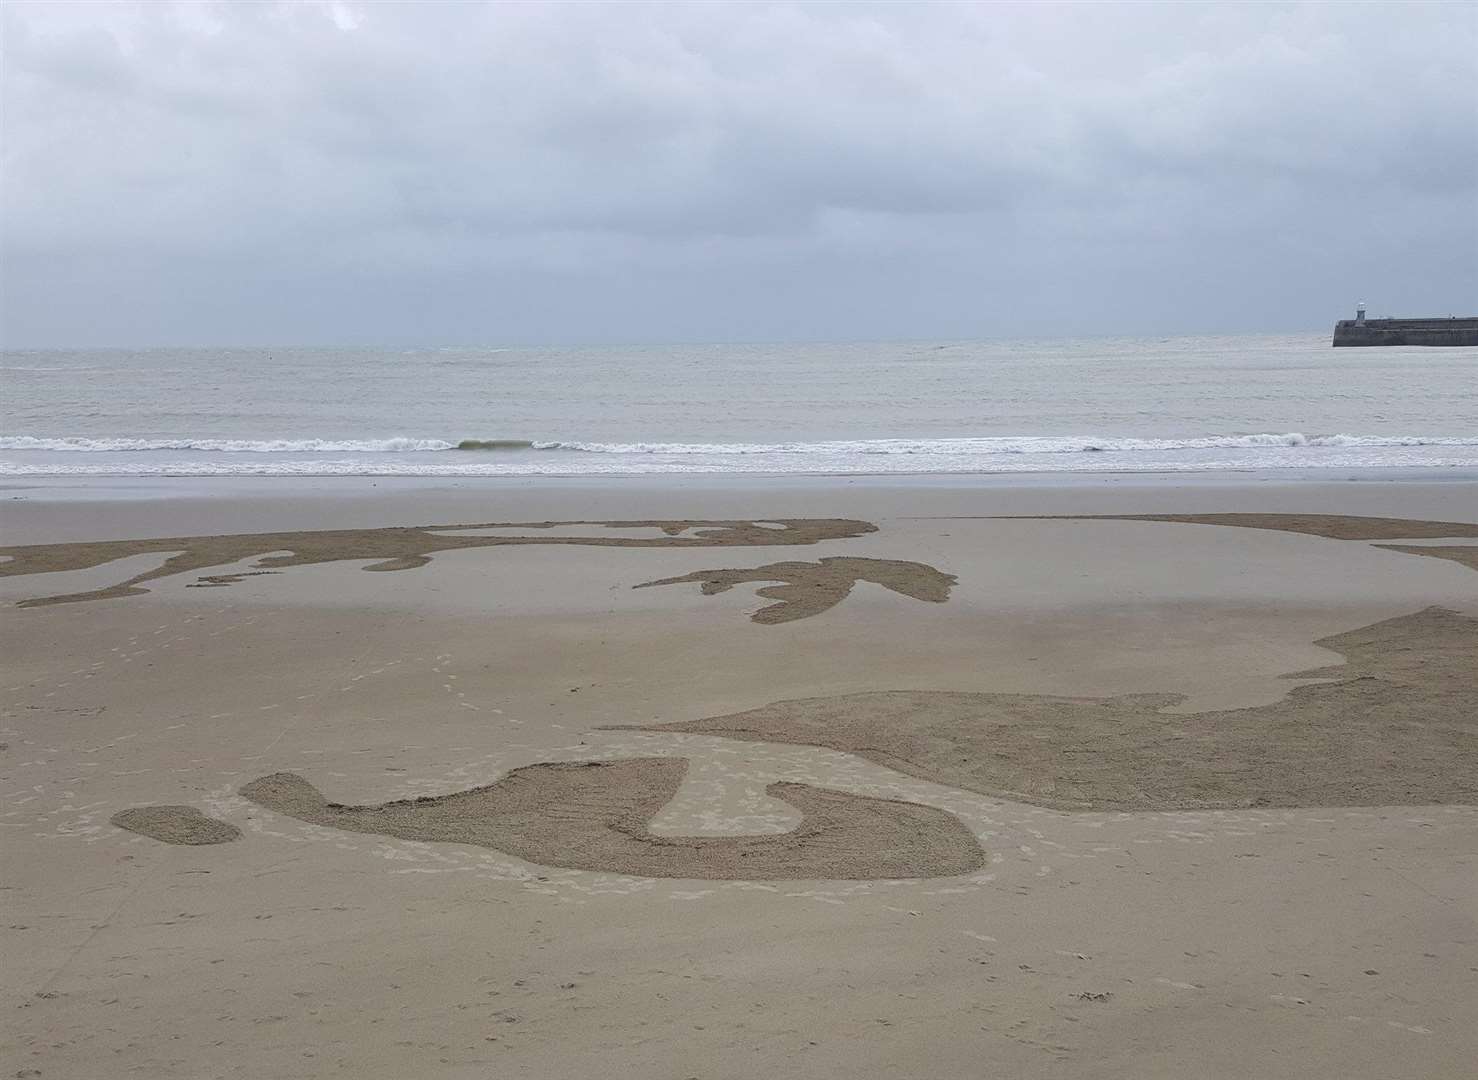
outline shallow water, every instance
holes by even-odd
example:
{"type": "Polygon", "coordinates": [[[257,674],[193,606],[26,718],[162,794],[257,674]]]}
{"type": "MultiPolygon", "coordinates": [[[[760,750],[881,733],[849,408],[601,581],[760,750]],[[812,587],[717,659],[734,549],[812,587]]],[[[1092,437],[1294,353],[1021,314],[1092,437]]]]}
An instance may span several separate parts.
{"type": "Polygon", "coordinates": [[[0,474],[203,475],[576,475],[652,473],[902,473],[1470,467],[1478,464],[1478,349],[1332,349],[1323,334],[997,342],[637,346],[582,348],[8,350],[0,354],[0,474]]]}

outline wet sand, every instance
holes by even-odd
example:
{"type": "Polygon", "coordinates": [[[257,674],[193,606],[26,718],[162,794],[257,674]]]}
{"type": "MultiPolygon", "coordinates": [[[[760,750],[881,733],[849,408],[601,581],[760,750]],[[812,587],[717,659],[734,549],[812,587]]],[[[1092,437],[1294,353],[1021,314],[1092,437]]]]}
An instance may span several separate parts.
{"type": "Polygon", "coordinates": [[[410,485],[165,498],[22,485],[5,505],[4,545],[52,548],[42,573],[0,573],[3,686],[4,1065],[41,1075],[473,1077],[981,1075],[1041,1077],[1462,1076],[1478,1051],[1478,816],[1471,783],[1478,696],[1474,484],[1004,485],[957,483],[410,485]],[[1340,517],[1335,528],[1183,520],[1218,514],[1340,517]],[[741,531],[741,543],[674,545],[693,525],[741,531]],[[498,523],[536,522],[538,543],[445,542],[536,535],[498,523]],[[107,564],[63,549],[123,541],[107,564]],[[803,519],[811,525],[799,551],[776,528],[803,519]],[[15,608],[26,599],[82,595],[87,601],[15,608]],[[405,572],[361,572],[401,557],[405,572]]]}

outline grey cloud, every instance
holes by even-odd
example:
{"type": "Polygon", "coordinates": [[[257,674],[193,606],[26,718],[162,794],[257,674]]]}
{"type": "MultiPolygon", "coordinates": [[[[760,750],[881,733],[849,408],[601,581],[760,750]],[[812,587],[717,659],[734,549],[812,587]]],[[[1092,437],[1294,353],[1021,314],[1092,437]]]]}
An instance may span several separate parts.
{"type": "Polygon", "coordinates": [[[8,5],[4,10],[4,340],[392,340],[898,336],[1319,326],[1361,292],[1419,309],[1471,306],[1478,283],[1478,13],[1464,5],[373,5],[8,5]]]}

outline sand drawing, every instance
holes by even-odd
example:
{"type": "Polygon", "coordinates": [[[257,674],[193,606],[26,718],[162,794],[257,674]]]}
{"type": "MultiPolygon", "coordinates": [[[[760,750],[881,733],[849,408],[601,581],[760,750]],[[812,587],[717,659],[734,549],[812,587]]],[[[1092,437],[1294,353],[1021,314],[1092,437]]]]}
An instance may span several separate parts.
{"type": "Polygon", "coordinates": [[[705,734],[749,741],[813,745],[849,752],[912,776],[956,788],[1062,809],[1143,810],[1474,803],[1478,796],[1478,620],[1434,606],[1315,642],[1348,658],[1346,664],[1285,676],[1330,681],[1297,686],[1278,703],[1238,709],[1175,715],[1162,711],[1185,700],[1177,694],[1146,694],[1101,698],[1073,698],[1018,694],[902,691],[863,693],[784,701],[741,713],[669,724],[623,725],[621,729],[705,734]]]}
{"type": "Polygon", "coordinates": [[[1213,513],[1207,514],[1083,515],[1053,515],[1053,520],[1116,520],[1153,521],[1224,526],[1293,532],[1333,539],[1356,540],[1382,540],[1478,537],[1478,524],[1411,519],[1341,515],[1264,513],[1213,513]]]}
{"type": "Polygon", "coordinates": [[[1478,545],[1426,546],[1383,544],[1376,544],[1375,547],[1402,553],[1445,559],[1456,562],[1471,569],[1478,570],[1478,545]]]}
{"type": "MultiPolygon", "coordinates": [[[[17,606],[31,607],[147,594],[144,583],[256,557],[255,569],[259,571],[340,561],[372,560],[369,571],[404,571],[429,564],[434,553],[462,549],[536,544],[644,548],[718,547],[808,545],[827,540],[853,538],[877,531],[875,524],[851,519],[758,519],[750,520],[677,520],[494,522],[366,529],[211,535],[0,547],[0,577],[89,569],[130,556],[153,554],[168,555],[163,564],[112,585],[88,591],[22,600],[17,606]],[[625,530],[654,529],[663,534],[656,537],[466,534],[468,530],[515,529],[547,533],[553,529],[591,526],[625,530]]],[[[247,574],[230,574],[201,577],[199,584],[225,587],[247,574]]]]}
{"type": "Polygon", "coordinates": [[[281,573],[281,571],[258,570],[227,574],[213,575],[205,575],[198,577],[196,582],[187,585],[186,588],[206,588],[225,587],[239,582],[248,577],[263,576],[269,576],[281,573]]]}
{"type": "Polygon", "coordinates": [[[330,802],[303,777],[290,773],[275,773],[245,785],[239,793],[266,809],[316,825],[418,841],[468,844],[489,848],[532,862],[555,867],[644,876],[728,880],[920,878],[964,874],[983,866],[985,856],[973,834],[952,814],[920,804],[867,797],[795,783],[771,783],[766,792],[802,812],[802,821],[784,834],[723,837],[689,837],[652,834],[645,825],[676,794],[688,766],[684,759],[635,758],[606,762],[537,764],[513,770],[491,785],[441,796],[354,807],[330,802]]]}
{"type": "Polygon", "coordinates": [[[126,809],[114,814],[110,820],[115,826],[167,843],[181,845],[204,845],[225,843],[238,839],[242,833],[236,826],[207,816],[194,807],[183,805],[152,805],[126,809]]]}
{"type": "Polygon", "coordinates": [[[758,596],[779,601],[755,612],[750,618],[756,623],[775,624],[805,618],[826,611],[846,598],[859,580],[873,583],[917,600],[943,603],[957,578],[917,562],[866,558],[830,557],[814,562],[795,561],[774,563],[752,569],[701,570],[685,575],[642,583],[634,588],[698,582],[703,595],[715,595],[743,583],[773,581],[782,583],[755,590],[758,596]]]}
{"type": "MultiPolygon", "coordinates": [[[[1031,520],[1107,520],[1160,522],[1245,528],[1291,532],[1338,540],[1396,540],[1478,538],[1478,524],[1457,522],[1343,515],[1258,513],[1212,513],[1208,514],[1076,515],[1033,515],[1031,520]]],[[[1375,544],[1379,548],[1410,554],[1445,559],[1478,570],[1478,545],[1431,546],[1375,544]]]]}

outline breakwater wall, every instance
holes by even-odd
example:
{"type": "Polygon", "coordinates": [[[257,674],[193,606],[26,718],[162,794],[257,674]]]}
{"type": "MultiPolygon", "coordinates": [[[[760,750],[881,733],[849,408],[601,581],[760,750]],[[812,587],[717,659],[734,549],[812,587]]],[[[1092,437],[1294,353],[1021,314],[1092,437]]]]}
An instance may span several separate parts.
{"type": "Polygon", "coordinates": [[[1341,320],[1335,326],[1332,344],[1337,347],[1346,346],[1463,346],[1478,347],[1478,317],[1341,320]]]}

